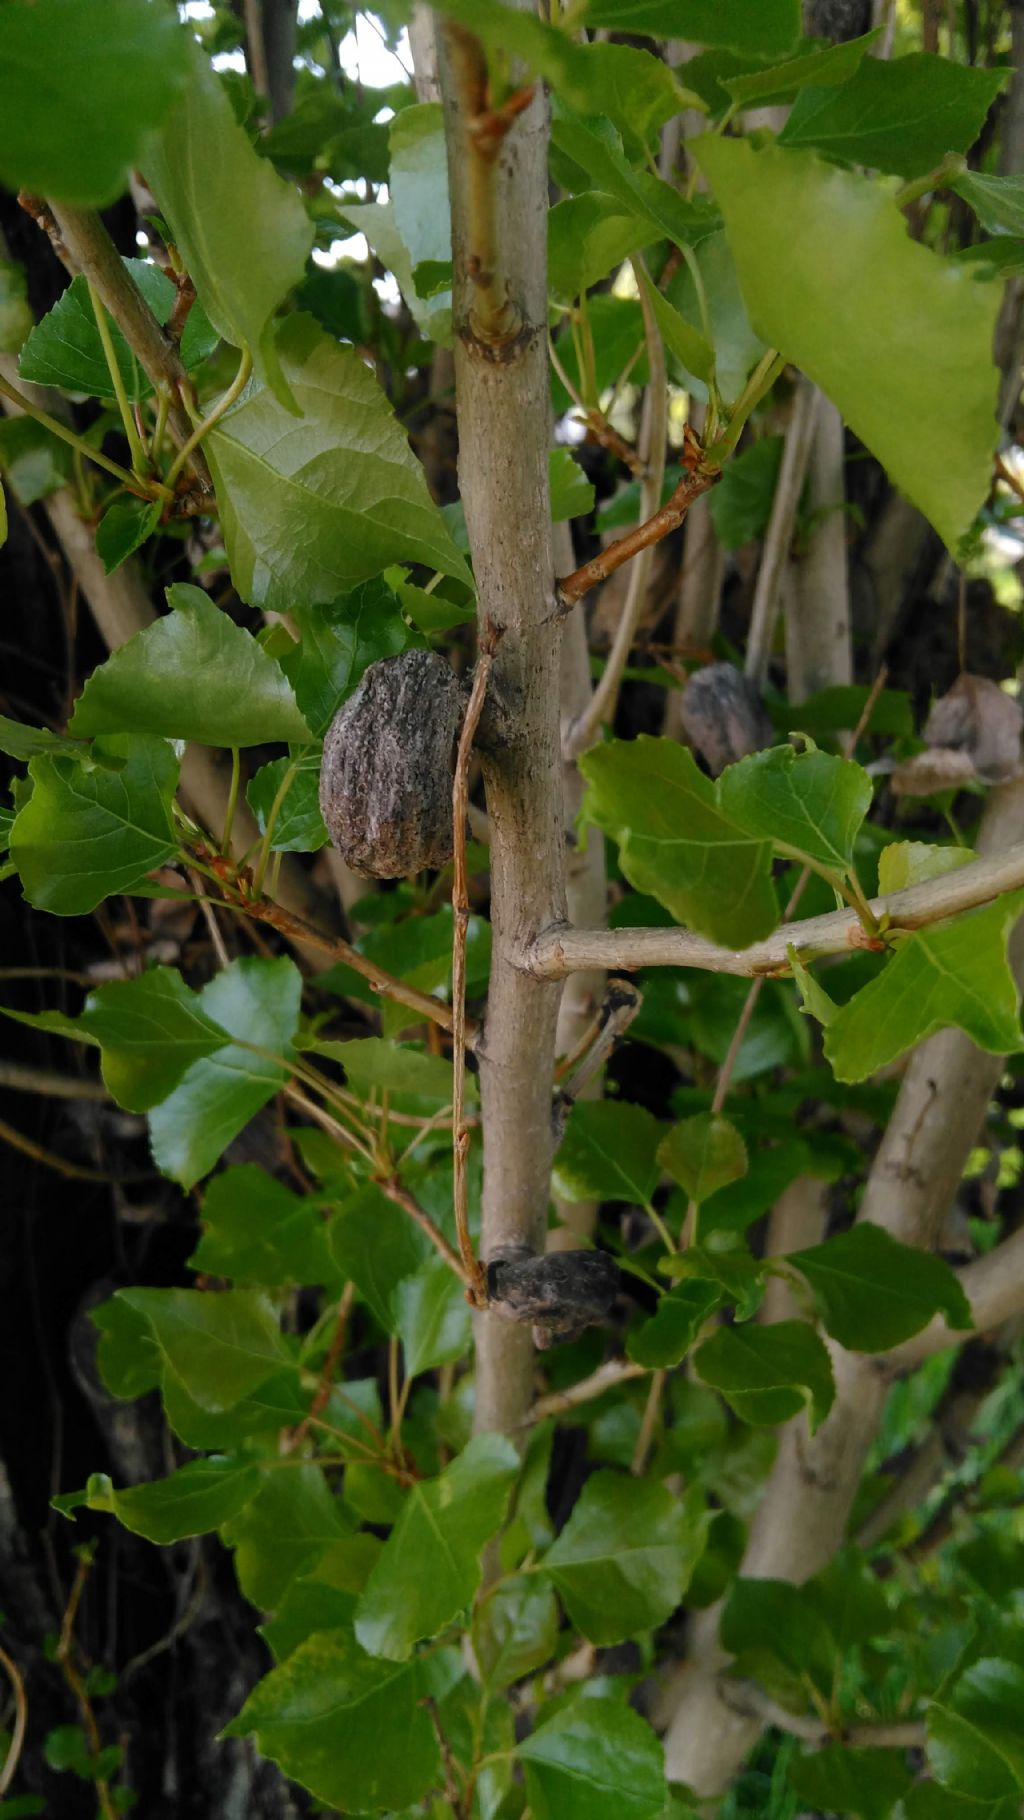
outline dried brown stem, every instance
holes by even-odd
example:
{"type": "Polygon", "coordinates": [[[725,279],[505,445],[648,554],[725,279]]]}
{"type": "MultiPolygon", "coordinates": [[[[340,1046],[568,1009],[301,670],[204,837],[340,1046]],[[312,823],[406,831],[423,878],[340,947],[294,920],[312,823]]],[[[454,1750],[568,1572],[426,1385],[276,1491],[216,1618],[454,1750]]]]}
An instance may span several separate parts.
{"type": "Polygon", "coordinates": [[[454,1085],[452,1126],[454,1215],[459,1250],[470,1287],[470,1299],[477,1308],[487,1306],[486,1275],[476,1257],[469,1228],[468,1199],[468,1155],[471,1135],[464,1114],[466,1035],[465,991],[466,973],[466,947],[470,908],[466,862],[466,830],[469,790],[469,772],[474,740],[486,697],[487,685],[501,631],[488,622],[484,628],[473,684],[459,739],[452,789],[454,839],[452,897],[453,923],[452,988],[454,1085]]]}
{"type": "Polygon", "coordinates": [[[376,1184],[385,1195],[417,1224],[456,1275],[465,1283],[468,1291],[475,1289],[475,1280],[459,1255],[436,1226],[431,1218],[399,1180],[397,1176],[385,1177],[374,1177],[376,1184]]]}
{"type": "Polygon", "coordinates": [[[288,1451],[294,1450],[307,1435],[311,1426],[321,1414],[329,1399],[334,1375],[342,1356],[354,1295],[354,1284],[347,1281],[338,1302],[335,1325],[330,1344],[322,1365],[317,1385],[307,1414],[294,1430],[288,1441],[288,1451]]]}
{"type": "Polygon", "coordinates": [[[28,1706],[24,1681],[18,1666],[11,1656],[0,1645],[0,1663],[11,1682],[15,1706],[15,1719],[10,1741],[3,1766],[0,1770],[0,1798],[6,1795],[15,1774],[24,1744],[27,1726],[28,1706]]]}
{"type": "Polygon", "coordinates": [[[625,534],[557,584],[557,593],[560,609],[566,613],[592,588],[605,580],[626,562],[679,528],[694,501],[714,487],[722,476],[720,470],[704,470],[701,466],[703,452],[692,433],[687,431],[687,441],[684,453],[685,471],[669,500],[640,526],[625,534]]]}
{"type": "MultiPolygon", "coordinates": [[[[448,1031],[453,1030],[453,1011],[437,999],[416,990],[375,964],[342,938],[328,934],[269,899],[231,898],[224,899],[227,908],[269,925],[293,942],[306,944],[327,954],[336,961],[345,964],[367,981],[373,991],[394,1001],[448,1031]]],[[[476,1036],[476,1026],[469,1022],[466,1027],[466,1043],[472,1047],[476,1036]]]]}

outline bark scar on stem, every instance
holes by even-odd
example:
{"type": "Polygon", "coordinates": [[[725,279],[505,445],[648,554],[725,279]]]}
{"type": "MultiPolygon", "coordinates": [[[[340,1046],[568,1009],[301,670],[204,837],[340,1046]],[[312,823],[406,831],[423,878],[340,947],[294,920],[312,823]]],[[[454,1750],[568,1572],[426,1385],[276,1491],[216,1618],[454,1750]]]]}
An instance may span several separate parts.
{"type": "Polygon", "coordinates": [[[459,325],[459,335],[466,347],[489,361],[511,361],[539,333],[537,326],[528,322],[519,303],[512,296],[503,258],[498,228],[496,191],[499,159],[506,137],[535,96],[536,84],[522,86],[494,107],[486,57],[480,41],[461,25],[449,20],[445,26],[464,137],[468,174],[468,246],[463,269],[474,294],[466,321],[459,325]]]}

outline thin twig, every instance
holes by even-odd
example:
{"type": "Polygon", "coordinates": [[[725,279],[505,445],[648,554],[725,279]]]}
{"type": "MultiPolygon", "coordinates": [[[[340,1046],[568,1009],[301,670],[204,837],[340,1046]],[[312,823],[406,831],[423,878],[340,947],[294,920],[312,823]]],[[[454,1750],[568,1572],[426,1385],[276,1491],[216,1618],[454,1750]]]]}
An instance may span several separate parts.
{"type": "Polygon", "coordinates": [[[157,1170],[134,1172],[117,1175],[73,1163],[43,1146],[4,1121],[0,1119],[0,1140],[45,1166],[69,1179],[109,1185],[130,1185],[153,1180],[157,1177],[157,1170]]]}
{"type": "Polygon", "coordinates": [[[501,632],[488,621],[482,636],[474,679],[459,738],[452,791],[454,844],[452,893],[453,927],[452,975],[453,1039],[453,1111],[452,1118],[454,1211],[457,1241],[470,1288],[470,1299],[478,1308],[487,1306],[486,1274],[476,1257],[469,1229],[468,1206],[468,1154],[471,1136],[464,1117],[466,1034],[465,1019],[466,951],[470,906],[466,868],[466,829],[469,787],[469,771],[473,744],[486,696],[489,676],[501,632]]]}
{"type": "Polygon", "coordinates": [[[108,1104],[112,1097],[102,1082],[67,1075],[51,1070],[11,1061],[0,1059],[0,1087],[30,1092],[56,1098],[85,1100],[108,1104]]]}
{"type": "Polygon", "coordinates": [[[652,1442],[659,1413],[667,1375],[666,1370],[658,1368],[653,1373],[631,1464],[631,1471],[635,1477],[643,1474],[652,1442]]]}
{"type": "MultiPolygon", "coordinates": [[[[710,1109],[712,1117],[721,1113],[741,1050],[765,983],[766,975],[760,975],[752,981],[731,1038],[726,1054],[720,1067],[710,1109]]],[[[683,1224],[680,1243],[684,1250],[695,1241],[699,1206],[698,1202],[692,1199],[688,1203],[683,1224]]],[[[810,869],[805,867],[800,874],[783,914],[785,918],[790,917],[797,907],[811,876],[810,869]]]]}
{"type": "Polygon", "coordinates": [[[269,100],[270,86],[265,44],[262,27],[262,0],[244,0],[244,11],[248,67],[253,86],[258,96],[269,100]]]}
{"type": "Polygon", "coordinates": [[[699,466],[704,454],[692,433],[688,432],[684,458],[685,472],[666,504],[638,527],[625,534],[557,584],[560,611],[567,612],[592,588],[602,582],[639,552],[662,540],[682,524],[694,500],[712,489],[721,478],[720,470],[704,470],[699,466]]]}
{"type": "MultiPolygon", "coordinates": [[[[62,1620],[55,1658],[79,1707],[91,1755],[94,1761],[101,1755],[102,1741],[87,1686],[74,1661],[74,1626],[85,1584],[92,1561],[92,1554],[83,1550],[79,1554],[75,1577],[62,1620]]],[[[98,1804],[103,1820],[116,1820],[108,1779],[96,1777],[95,1785],[98,1804]]]]}
{"type": "MultiPolygon", "coordinates": [[[[647,600],[655,538],[639,545],[626,596],[602,675],[584,710],[563,734],[563,755],[571,761],[594,742],[604,721],[612,722],[624,671],[647,600]]],[[[650,379],[644,397],[638,455],[642,468],[640,514],[648,528],[656,520],[663,486],[667,429],[667,378],[664,348],[639,255],[633,259],[643,313],[650,379]]],[[[558,586],[559,602],[568,602],[573,576],[558,586]]],[[[639,530],[614,543],[604,553],[605,558],[646,527],[642,524],[639,530]]]]}
{"type": "Polygon", "coordinates": [[[631,1361],[615,1359],[605,1362],[590,1375],[562,1391],[548,1393],[537,1400],[530,1409],[525,1425],[535,1423],[550,1416],[561,1415],[630,1381],[647,1375],[648,1368],[631,1361]]]}
{"type": "Polygon", "coordinates": [[[765,680],[781,602],[782,586],[800,500],[810,458],[820,393],[809,379],[799,379],[786,436],[780,470],[764,540],[753,602],[744,673],[759,688],[765,680]]]}
{"type": "Polygon", "coordinates": [[[475,1286],[469,1270],[463,1260],[436,1226],[431,1218],[399,1180],[397,1176],[374,1176],[374,1183],[393,1203],[404,1211],[425,1234],[448,1265],[466,1285],[468,1291],[475,1286]]]}
{"type": "MultiPolygon", "coordinates": [[[[290,939],[307,944],[326,953],[334,960],[350,967],[367,981],[374,992],[392,999],[448,1031],[453,1029],[454,1017],[450,1007],[406,984],[362,954],[342,938],[329,935],[271,900],[263,900],[225,898],[227,908],[268,924],[290,939]]],[[[466,1022],[466,1043],[472,1048],[477,1034],[475,1024],[466,1022]]]]}
{"type": "MultiPolygon", "coordinates": [[[[42,215],[30,198],[19,198],[53,239],[51,221],[58,229],[54,247],[71,272],[81,271],[90,281],[159,395],[163,387],[168,393],[168,426],[175,444],[180,447],[191,436],[192,424],[182,399],[191,397],[191,384],[177,349],[146,303],[98,214],[52,201],[44,205],[42,215]]],[[[209,469],[201,450],[196,447],[188,460],[202,497],[212,497],[213,487],[209,469]]]]}
{"type": "Polygon", "coordinates": [[[3,1766],[0,1770],[0,1797],[6,1795],[15,1774],[24,1744],[27,1726],[28,1704],[24,1681],[18,1666],[11,1656],[0,1645],[0,1662],[12,1685],[15,1707],[15,1719],[10,1741],[3,1766]]]}
{"type": "Polygon", "coordinates": [[[318,1383],[307,1414],[292,1432],[287,1443],[288,1451],[294,1450],[308,1434],[310,1427],[326,1406],[330,1397],[333,1378],[343,1353],[349,1318],[354,1298],[354,1285],[350,1280],[345,1285],[338,1302],[334,1332],[320,1371],[318,1383]]]}
{"type": "Polygon", "coordinates": [[[722,1680],[719,1689],[723,1702],[737,1712],[757,1717],[806,1742],[821,1746],[837,1742],[856,1748],[880,1748],[921,1749],[926,1741],[926,1727],[921,1721],[899,1721],[831,1727],[821,1719],[808,1714],[794,1714],[773,1700],[753,1683],[722,1680]]]}

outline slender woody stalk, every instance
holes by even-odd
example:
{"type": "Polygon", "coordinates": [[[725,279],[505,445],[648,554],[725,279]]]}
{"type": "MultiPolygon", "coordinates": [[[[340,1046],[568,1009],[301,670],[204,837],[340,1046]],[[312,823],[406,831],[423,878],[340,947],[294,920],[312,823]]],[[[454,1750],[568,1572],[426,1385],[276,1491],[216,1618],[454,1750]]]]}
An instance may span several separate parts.
{"type": "MultiPolygon", "coordinates": [[[[522,110],[491,115],[479,55],[438,22],[452,212],[456,390],[460,441],[460,477],[483,629],[489,619],[503,633],[491,673],[494,698],[507,717],[508,737],[483,759],[491,842],[493,948],[487,1014],[479,1055],[484,1155],[483,1256],[507,1245],[543,1249],[553,1145],[552,1083],[559,986],[531,978],[516,965],[516,957],[545,926],[565,915],[561,764],[558,738],[560,629],[555,622],[548,483],[549,409],[546,328],[547,109],[539,89],[522,110]]],[[[525,1418],[531,1399],[533,1364],[530,1330],[481,1312],[477,1317],[476,1425],[480,1429],[515,1429],[525,1418]]]]}

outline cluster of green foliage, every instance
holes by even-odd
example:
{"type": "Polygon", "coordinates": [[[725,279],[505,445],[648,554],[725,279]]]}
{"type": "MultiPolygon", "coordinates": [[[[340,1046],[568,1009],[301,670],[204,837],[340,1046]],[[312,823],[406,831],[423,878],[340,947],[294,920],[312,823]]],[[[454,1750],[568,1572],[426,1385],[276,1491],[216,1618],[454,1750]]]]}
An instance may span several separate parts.
{"type": "MultiPolygon", "coordinates": [[[[156,1390],[186,1461],[165,1480],[118,1488],[102,1473],[57,1505],[105,1512],[156,1544],[218,1532],[274,1659],[232,1725],[333,1812],[544,1820],[682,1820],[697,1810],[665,1781],[660,1740],[629,1694],[674,1649],[673,1614],[726,1598],[722,1637],[740,1672],[789,1710],[823,1712],[836,1743],[755,1763],[723,1812],[792,1815],[798,1803],[871,1820],[1010,1820],[1024,1793],[1024,1647],[1014,1477],[996,1464],[1013,1423],[1005,1390],[979,1449],[978,1528],[934,1559],[896,1556],[890,1591],[854,1545],[805,1587],[736,1578],[780,1423],[825,1420],[835,1391],[826,1336],[855,1352],[886,1353],[940,1315],[966,1330],[971,1312],[951,1266],[862,1224],[785,1258],[755,1255],[746,1235],[790,1183],[808,1173],[856,1198],[866,1163],[839,1114],[883,1121],[895,1088],[872,1078],[936,1029],[957,1026],[993,1055],[1020,1047],[1018,997],[1005,946],[1022,901],[1015,895],[819,969],[765,986],[740,1052],[727,1116],[711,1095],[748,989],[744,980],[668,970],[648,974],[634,1040],[691,1059],[668,1122],[621,1098],[575,1106],[555,1162],[555,1192],[605,1205],[600,1237],[641,1290],[624,1342],[637,1374],[560,1420],[585,1429],[593,1471],[557,1535],[544,1498],[555,1419],[531,1425],[522,1455],[506,1436],[473,1433],[472,1331],[462,1284],[387,1189],[400,1182],[450,1239],[452,1063],[341,962],[308,981],[288,955],[237,957],[197,988],[168,965],[92,990],[79,1013],[18,1014],[50,1033],[94,1046],[116,1104],[147,1118],[157,1167],[186,1191],[203,1184],[195,1287],[122,1289],[95,1312],[103,1384],[126,1400],[156,1390]],[[217,1168],[242,1128],[288,1086],[322,1107],[337,1135],[296,1115],[291,1136],[311,1187],[301,1195],[255,1164],[217,1168]],[[847,1725],[911,1714],[927,1721],[927,1778],[900,1751],[844,1745],[847,1725]],[[663,1421],[647,1472],[631,1474],[652,1373],[686,1362],[666,1383],[663,1421]],[[561,1673],[582,1639],[600,1650],[631,1641],[630,1666],[561,1673]],[[801,1316],[765,1325],[753,1318],[772,1276],[792,1287],[801,1316]],[[344,1358],[390,1347],[392,1401],[344,1358]],[[342,1306],[349,1334],[337,1378],[321,1381],[342,1306]],[[295,1289],[319,1290],[319,1318],[299,1326],[295,1289]],[[649,1215],[638,1247],[615,1210],[649,1215]]],[[[23,764],[0,833],[28,904],[61,917],[87,914],[115,894],[190,899],[197,876],[245,910],[273,895],[281,858],[326,844],[316,790],[324,730],[371,662],[419,645],[447,646],[474,609],[461,508],[436,506],[400,421],[404,381],[453,337],[447,183],[441,106],[332,82],[321,17],[306,24],[294,112],[264,133],[251,84],[210,60],[238,42],[229,8],[202,22],[203,45],[160,3],[104,0],[102,27],[82,0],[13,1],[0,9],[0,179],[80,207],[111,203],[137,167],[152,191],[170,266],[125,261],[158,321],[170,320],[184,273],[197,291],[181,340],[196,430],[216,488],[216,530],[159,617],[94,670],[61,734],[0,719],[0,749],[23,764]],[[261,753],[244,789],[261,836],[241,876],[177,800],[182,747],[205,746],[261,753]],[[357,229],[401,289],[405,310],[389,316],[363,266],[314,264],[310,253],[357,229]],[[199,584],[225,570],[251,617],[239,624],[199,584]]],[[[561,368],[594,408],[644,341],[639,297],[606,282],[640,254],[674,386],[707,403],[706,445],[728,466],[713,507],[722,542],[738,546],[763,530],[778,471],[779,438],[758,435],[731,454],[786,360],[811,377],[952,549],[975,531],[989,495],[996,435],[992,337],[1005,277],[1024,272],[1024,182],[965,166],[1008,73],[914,53],[878,61],[872,33],[840,46],[801,38],[798,0],[595,0],[550,23],[487,0],[446,0],[436,10],[481,35],[497,92],[522,65],[551,89],[550,321],[561,368]],[[945,254],[941,205],[915,241],[901,212],[912,195],[955,191],[993,237],[945,254]],[[689,194],[654,172],[659,129],[684,107],[704,115],[689,194]],[[679,71],[634,44],[581,41],[581,26],[696,40],[702,49],[679,71]],[[747,110],[792,102],[783,131],[743,130],[747,110]]],[[[838,743],[866,705],[863,688],[779,711],[805,737],[744,758],[713,783],[672,739],[607,740],[584,756],[585,822],[608,837],[623,888],[614,922],[687,927],[735,948],[768,936],[805,870],[804,914],[866,900],[964,864],[970,845],[900,838],[871,814],[877,779],[838,743]]],[[[0,264],[0,346],[19,355],[19,378],[99,403],[82,432],[29,415],[0,423],[0,472],[22,505],[70,487],[109,575],[130,559],[186,571],[191,520],[177,513],[186,469],[166,435],[167,404],[82,276],[33,327],[18,267],[0,264]]],[[[432,878],[368,896],[351,912],[363,956],[424,993],[448,992],[453,916],[432,878]]],[[[906,696],[876,697],[857,751],[918,749],[906,696]]],[[[551,451],[553,517],[589,514],[593,488],[564,447],[551,451]]],[[[888,1451],[912,1439],[948,1381],[948,1358],[918,1375],[915,1405],[891,1416],[888,1451]]],[[[602,1361],[607,1337],[594,1331],[549,1356],[548,1384],[567,1389],[602,1361]]],[[[469,925],[468,992],[485,990],[491,931],[480,914],[469,925]]],[[[50,1752],[77,1774],[111,1776],[77,1730],[50,1752]]],[[[630,523],[637,491],[625,487],[604,521],[630,523]]]]}

